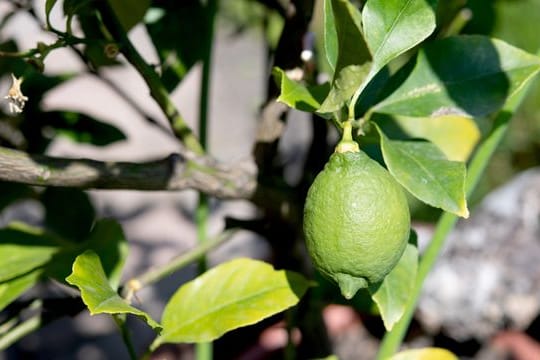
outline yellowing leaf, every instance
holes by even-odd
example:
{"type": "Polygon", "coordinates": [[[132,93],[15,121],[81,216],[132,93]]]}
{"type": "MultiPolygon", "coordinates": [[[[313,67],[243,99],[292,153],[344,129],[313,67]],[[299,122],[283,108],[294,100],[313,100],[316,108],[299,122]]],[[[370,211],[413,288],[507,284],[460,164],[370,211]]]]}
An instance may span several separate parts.
{"type": "Polygon", "coordinates": [[[433,117],[396,117],[396,120],[402,129],[412,137],[423,138],[437,145],[449,160],[458,161],[466,161],[469,157],[480,138],[480,132],[474,120],[469,117],[453,114],[455,115],[445,115],[433,117]]]}
{"type": "Polygon", "coordinates": [[[389,360],[458,360],[457,356],[447,350],[440,348],[423,348],[421,349],[416,349],[406,350],[392,356],[389,360]]]}

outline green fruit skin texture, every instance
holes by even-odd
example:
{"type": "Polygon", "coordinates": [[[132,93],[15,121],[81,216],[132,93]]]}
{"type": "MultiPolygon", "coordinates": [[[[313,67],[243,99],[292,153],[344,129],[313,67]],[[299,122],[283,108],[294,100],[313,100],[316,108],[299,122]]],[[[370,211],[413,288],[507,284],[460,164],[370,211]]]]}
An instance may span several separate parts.
{"type": "Polygon", "coordinates": [[[308,192],[304,210],[304,227],[307,249],[315,266],[323,275],[339,284],[345,298],[351,298],[358,289],[380,282],[395,266],[403,253],[409,238],[410,224],[410,215],[406,197],[401,187],[385,169],[362,152],[333,153],[322,172],[318,174],[308,192]]]}

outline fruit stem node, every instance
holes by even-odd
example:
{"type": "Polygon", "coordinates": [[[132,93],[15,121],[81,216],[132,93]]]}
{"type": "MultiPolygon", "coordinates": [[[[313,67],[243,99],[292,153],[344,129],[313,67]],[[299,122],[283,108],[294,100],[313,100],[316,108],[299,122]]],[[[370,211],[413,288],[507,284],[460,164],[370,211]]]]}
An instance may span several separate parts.
{"type": "Polygon", "coordinates": [[[352,120],[348,120],[343,123],[343,132],[341,140],[336,146],[335,151],[337,153],[354,152],[358,152],[360,151],[358,143],[353,139],[352,134],[352,120]]]}

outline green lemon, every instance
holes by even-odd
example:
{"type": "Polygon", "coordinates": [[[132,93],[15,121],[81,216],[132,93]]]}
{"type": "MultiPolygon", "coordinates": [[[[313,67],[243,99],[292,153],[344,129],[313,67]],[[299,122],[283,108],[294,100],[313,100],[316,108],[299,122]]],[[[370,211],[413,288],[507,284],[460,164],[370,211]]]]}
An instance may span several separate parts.
{"type": "Polygon", "coordinates": [[[410,215],[406,197],[401,187],[383,167],[356,148],[340,144],[330,158],[323,171],[317,175],[308,192],[304,210],[304,227],[307,249],[316,268],[324,275],[338,284],[344,297],[351,299],[359,289],[380,282],[393,269],[403,253],[409,238],[410,224],[410,215]]]}

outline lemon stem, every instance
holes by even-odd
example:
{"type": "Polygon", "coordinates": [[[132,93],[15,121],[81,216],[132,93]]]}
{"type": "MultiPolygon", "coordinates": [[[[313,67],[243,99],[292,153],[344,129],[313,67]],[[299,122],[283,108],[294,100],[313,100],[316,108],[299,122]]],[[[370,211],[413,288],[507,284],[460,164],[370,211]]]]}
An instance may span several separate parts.
{"type": "Polygon", "coordinates": [[[343,131],[341,141],[337,145],[335,149],[335,153],[355,152],[359,152],[359,146],[357,142],[353,140],[352,133],[352,120],[348,120],[343,123],[343,131]]]}

